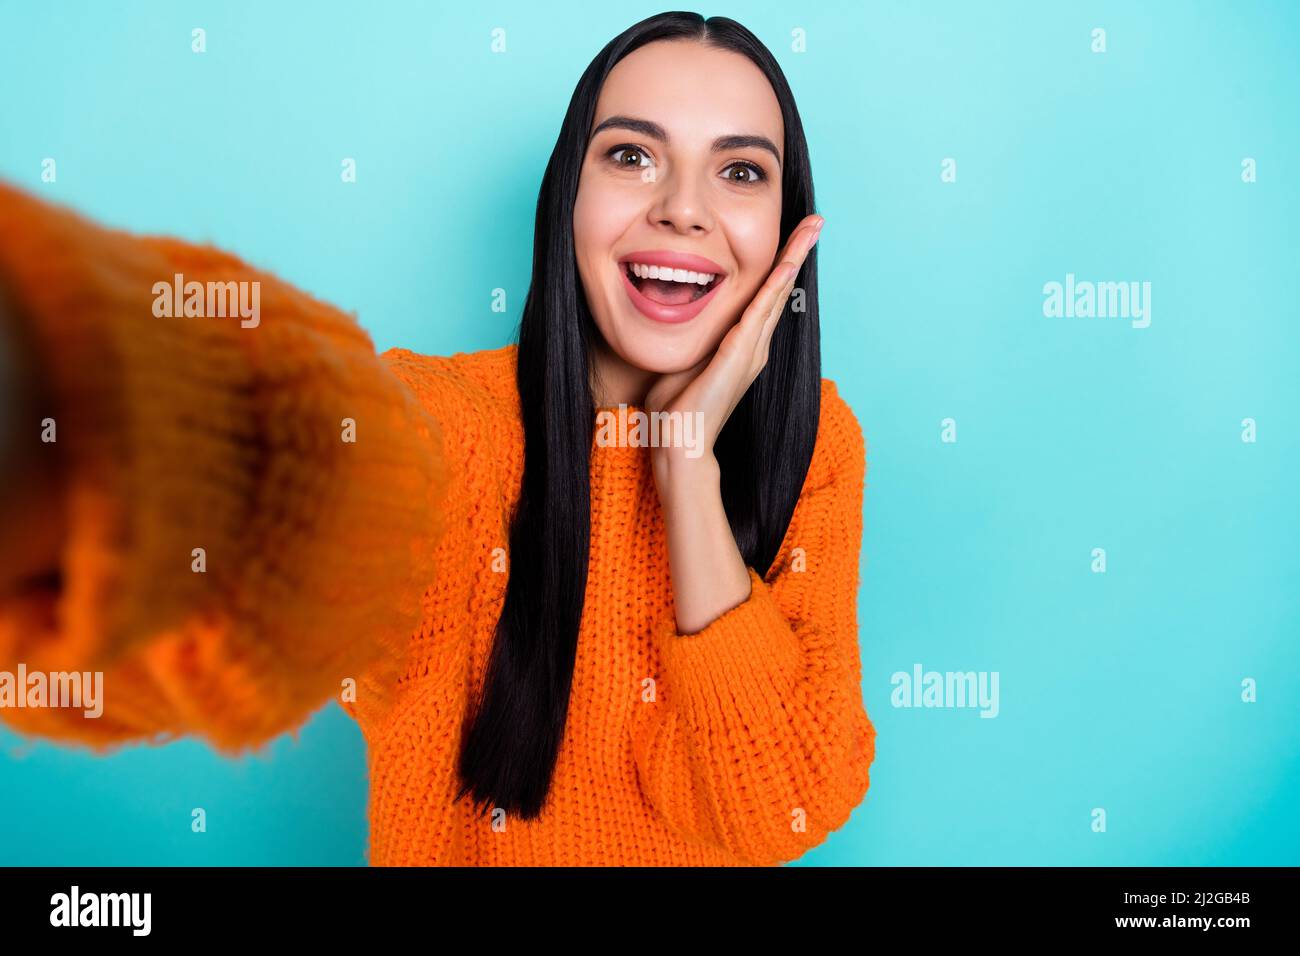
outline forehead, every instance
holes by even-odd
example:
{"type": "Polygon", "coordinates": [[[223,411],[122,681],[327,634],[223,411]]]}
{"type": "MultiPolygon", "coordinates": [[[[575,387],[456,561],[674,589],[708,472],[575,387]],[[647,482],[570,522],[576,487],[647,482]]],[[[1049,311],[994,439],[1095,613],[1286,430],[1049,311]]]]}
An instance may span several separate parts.
{"type": "Polygon", "coordinates": [[[597,102],[593,126],[616,113],[657,122],[668,131],[673,141],[703,143],[728,134],[763,134],[783,149],[784,129],[779,103],[769,82],[758,66],[742,54],[712,48],[695,41],[655,41],[632,52],[616,64],[607,77],[597,102]]]}

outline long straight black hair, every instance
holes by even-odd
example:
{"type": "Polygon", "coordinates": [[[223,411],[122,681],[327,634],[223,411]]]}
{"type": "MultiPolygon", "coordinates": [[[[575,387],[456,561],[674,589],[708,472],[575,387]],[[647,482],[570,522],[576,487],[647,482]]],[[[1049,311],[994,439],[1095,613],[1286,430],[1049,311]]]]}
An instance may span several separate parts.
{"type": "MultiPolygon", "coordinates": [[[[525,459],[521,487],[511,522],[509,578],[479,701],[468,721],[458,764],[461,785],[456,799],[469,795],[479,808],[499,808],[528,820],[539,817],[546,803],[565,728],[588,572],[590,528],[590,460],[596,409],[590,381],[591,349],[599,337],[582,290],[574,252],[573,211],[598,97],[608,73],[626,54],[659,39],[693,41],[745,55],[763,71],[778,99],[784,123],[781,243],[815,207],[809,155],[801,122],[790,88],[776,60],[756,36],[733,19],[670,11],[639,22],[609,42],[581,75],[542,180],[536,213],[532,278],[520,324],[516,374],[525,440],[525,459]]],[[[795,284],[803,291],[804,311],[792,314],[793,296],[771,339],[767,364],[735,409],[715,442],[724,508],[745,563],[765,576],[783,541],[811,461],[820,413],[820,361],[815,249],[806,259],[795,284]]]]}

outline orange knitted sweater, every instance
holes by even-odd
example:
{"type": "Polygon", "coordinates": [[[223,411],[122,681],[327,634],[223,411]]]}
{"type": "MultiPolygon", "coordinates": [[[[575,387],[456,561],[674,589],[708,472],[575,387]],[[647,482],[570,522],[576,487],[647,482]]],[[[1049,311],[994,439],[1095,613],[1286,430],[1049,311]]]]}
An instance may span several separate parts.
{"type": "Polygon", "coordinates": [[[0,278],[31,336],[54,404],[20,431],[35,436],[54,420],[68,530],[58,582],[0,604],[0,670],[102,670],[105,711],[95,720],[78,709],[0,708],[0,717],[21,732],[107,751],[127,742],[160,742],[191,734],[234,756],[297,727],[332,698],[358,721],[368,746],[372,865],[772,865],[798,857],[844,823],[867,792],[875,735],[861,696],[856,617],[866,447],[858,423],[830,380],[823,380],[821,418],[809,474],[778,557],[765,577],[750,569],[751,596],[694,635],[676,631],[665,534],[647,449],[592,443],[590,568],[567,722],[547,808],[535,822],[476,814],[455,795],[455,766],[466,707],[479,693],[506,584],[509,517],[522,474],[523,440],[514,376],[515,346],[438,358],[397,349],[378,355],[356,319],[212,247],[112,231],[0,184],[0,278]],[[238,317],[157,316],[155,283],[171,284],[178,273],[188,282],[260,282],[260,323],[245,328],[238,317]]]}

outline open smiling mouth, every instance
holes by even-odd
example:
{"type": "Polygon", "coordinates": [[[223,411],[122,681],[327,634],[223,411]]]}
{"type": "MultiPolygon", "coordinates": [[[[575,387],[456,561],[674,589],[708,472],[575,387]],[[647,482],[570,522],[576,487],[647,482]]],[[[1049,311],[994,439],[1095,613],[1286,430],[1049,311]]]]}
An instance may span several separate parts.
{"type": "Polygon", "coordinates": [[[625,274],[634,288],[653,303],[668,306],[682,306],[698,301],[715,288],[723,278],[719,275],[704,274],[683,270],[671,270],[655,266],[647,266],[629,262],[622,264],[625,274]]]}

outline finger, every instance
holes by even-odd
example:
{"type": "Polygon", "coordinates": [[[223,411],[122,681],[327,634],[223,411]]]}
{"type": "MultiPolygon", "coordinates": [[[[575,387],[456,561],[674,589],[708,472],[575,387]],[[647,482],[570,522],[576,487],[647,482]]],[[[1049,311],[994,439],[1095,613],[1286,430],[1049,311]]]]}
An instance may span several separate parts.
{"type": "Polygon", "coordinates": [[[818,216],[812,216],[804,220],[791,236],[781,260],[774,272],[785,278],[777,280],[781,288],[771,307],[765,314],[765,319],[770,319],[780,314],[784,307],[785,301],[809,252],[818,239],[824,219],[818,216]]]}
{"type": "Polygon", "coordinates": [[[792,231],[781,253],[779,260],[800,261],[799,250],[807,241],[809,236],[818,232],[825,220],[821,216],[814,214],[804,218],[792,231]]]}
{"type": "Polygon", "coordinates": [[[770,335],[776,324],[784,313],[785,307],[795,287],[799,270],[796,270],[789,280],[784,286],[771,312],[764,321],[761,337],[770,335]]]}
{"type": "Polygon", "coordinates": [[[800,268],[817,237],[824,219],[815,215],[805,218],[789,237],[782,257],[773,269],[737,324],[726,337],[720,351],[726,351],[726,360],[745,363],[751,381],[761,368],[762,364],[755,365],[759,356],[765,328],[779,317],[796,280],[800,268]]]}
{"type": "Polygon", "coordinates": [[[798,273],[812,247],[819,238],[822,220],[816,223],[804,237],[800,246],[796,247],[795,254],[797,258],[784,260],[781,267],[790,278],[782,287],[770,312],[766,315],[755,346],[755,376],[767,362],[767,351],[776,327],[785,310],[785,306],[794,288],[798,273]]]}
{"type": "MultiPolygon", "coordinates": [[[[755,335],[751,335],[752,341],[749,347],[744,393],[767,365],[770,341],[797,280],[798,272],[820,229],[819,224],[803,237],[804,246],[795,248],[796,259],[782,261],[769,278],[769,282],[774,282],[772,291],[754,317],[762,320],[755,335]]],[[[732,404],[733,410],[742,395],[738,394],[732,404]]]]}
{"type": "Polygon", "coordinates": [[[783,305],[783,298],[792,287],[802,261],[802,256],[795,252],[796,258],[784,258],[775,266],[742,318],[742,324],[749,322],[758,327],[783,305]]]}
{"type": "Polygon", "coordinates": [[[734,349],[735,361],[745,363],[749,382],[757,373],[756,362],[759,355],[765,329],[783,309],[798,272],[798,265],[784,260],[771,273],[738,324],[726,338],[735,340],[727,343],[728,349],[734,349]]]}
{"type": "Polygon", "coordinates": [[[790,263],[782,263],[771,272],[745,310],[739,322],[728,332],[720,346],[720,351],[725,351],[739,361],[749,362],[761,333],[763,324],[777,305],[784,290],[793,280],[790,263]]]}
{"type": "Polygon", "coordinates": [[[779,304],[783,304],[782,294],[791,288],[801,266],[817,237],[824,219],[814,215],[805,218],[788,238],[781,255],[741,321],[751,317],[751,311],[763,319],[768,318],[779,304]]]}
{"type": "Polygon", "coordinates": [[[793,279],[783,292],[778,305],[764,322],[754,351],[754,364],[752,373],[755,378],[767,363],[769,355],[770,343],[780,319],[784,313],[785,305],[793,288],[793,279]]]}

